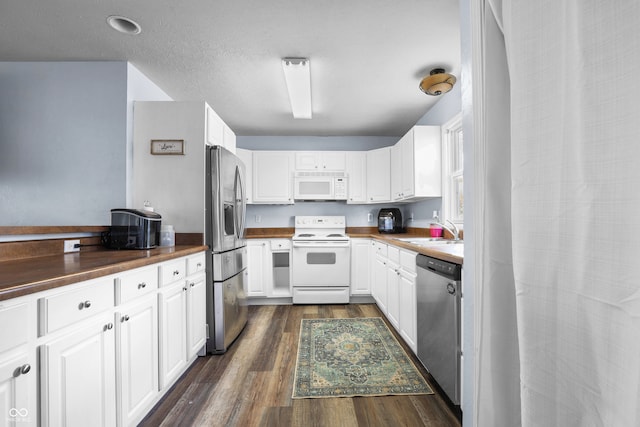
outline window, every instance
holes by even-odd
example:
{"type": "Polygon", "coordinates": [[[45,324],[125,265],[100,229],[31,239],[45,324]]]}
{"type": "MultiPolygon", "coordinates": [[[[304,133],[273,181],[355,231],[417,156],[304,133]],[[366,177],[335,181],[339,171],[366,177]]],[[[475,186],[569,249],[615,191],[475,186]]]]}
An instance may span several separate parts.
{"type": "Polygon", "coordinates": [[[463,224],[464,204],[463,183],[463,145],[462,114],[460,113],[442,126],[442,144],[443,162],[442,166],[443,180],[442,221],[449,220],[461,227],[463,224]]]}

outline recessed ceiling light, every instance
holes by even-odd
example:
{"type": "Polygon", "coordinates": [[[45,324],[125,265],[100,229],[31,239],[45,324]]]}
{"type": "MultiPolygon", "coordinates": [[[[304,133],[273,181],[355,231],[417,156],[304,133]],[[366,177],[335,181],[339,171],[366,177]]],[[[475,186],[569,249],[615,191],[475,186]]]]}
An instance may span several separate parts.
{"type": "Polygon", "coordinates": [[[107,22],[109,26],[118,31],[122,33],[133,35],[139,34],[141,32],[141,28],[139,24],[131,19],[126,17],[113,15],[107,18],[107,22]]]}

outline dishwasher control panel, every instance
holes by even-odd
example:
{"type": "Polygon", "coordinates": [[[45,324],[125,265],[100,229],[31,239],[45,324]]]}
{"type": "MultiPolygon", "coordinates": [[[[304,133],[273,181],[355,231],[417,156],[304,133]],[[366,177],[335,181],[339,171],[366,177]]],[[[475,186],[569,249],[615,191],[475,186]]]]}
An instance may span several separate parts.
{"type": "Polygon", "coordinates": [[[417,260],[417,267],[423,268],[448,277],[454,280],[460,280],[461,276],[461,265],[453,263],[422,255],[418,255],[417,260]]]}

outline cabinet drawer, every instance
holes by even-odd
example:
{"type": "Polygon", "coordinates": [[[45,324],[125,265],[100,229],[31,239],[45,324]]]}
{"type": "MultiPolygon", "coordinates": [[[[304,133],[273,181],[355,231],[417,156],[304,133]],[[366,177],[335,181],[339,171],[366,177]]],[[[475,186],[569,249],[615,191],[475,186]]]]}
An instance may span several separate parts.
{"type": "Polygon", "coordinates": [[[187,258],[187,275],[192,275],[199,272],[205,271],[205,264],[206,260],[205,253],[201,253],[187,258]]]}
{"type": "Polygon", "coordinates": [[[417,253],[412,251],[400,250],[400,266],[405,270],[409,272],[416,273],[416,259],[417,253]]]}
{"type": "Polygon", "coordinates": [[[0,325],[3,325],[0,329],[0,353],[27,343],[30,337],[29,324],[34,325],[31,322],[28,304],[24,303],[7,306],[4,304],[0,304],[0,325]]]}
{"type": "Polygon", "coordinates": [[[381,256],[386,258],[387,256],[387,245],[383,243],[377,241],[373,241],[372,244],[374,249],[374,253],[381,256]]]}
{"type": "Polygon", "coordinates": [[[186,276],[186,265],[185,258],[181,258],[176,260],[170,261],[160,264],[159,271],[160,269],[160,286],[166,286],[172,283],[185,278],[186,276]]]}
{"type": "Polygon", "coordinates": [[[111,276],[110,278],[90,282],[83,286],[73,290],[42,298],[39,300],[40,314],[40,336],[44,335],[85,319],[90,317],[114,306],[114,281],[111,276]]]}
{"type": "Polygon", "coordinates": [[[400,263],[400,249],[394,246],[389,246],[387,250],[387,255],[388,259],[396,264],[400,263]]]}
{"type": "Polygon", "coordinates": [[[291,248],[291,241],[287,239],[275,239],[270,242],[271,246],[271,250],[274,251],[290,250],[291,248]]]}
{"type": "Polygon", "coordinates": [[[130,271],[119,277],[116,283],[116,304],[122,304],[128,302],[138,297],[146,294],[158,288],[158,270],[156,266],[152,266],[130,271]]]}

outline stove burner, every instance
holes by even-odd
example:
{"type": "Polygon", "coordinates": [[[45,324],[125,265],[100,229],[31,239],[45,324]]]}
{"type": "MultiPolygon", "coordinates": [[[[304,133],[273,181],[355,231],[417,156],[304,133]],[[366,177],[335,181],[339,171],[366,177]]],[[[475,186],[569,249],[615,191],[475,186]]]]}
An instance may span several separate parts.
{"type": "Polygon", "coordinates": [[[299,234],[298,237],[313,237],[316,235],[309,233],[302,233],[304,234],[299,234]]]}
{"type": "Polygon", "coordinates": [[[345,237],[341,234],[328,234],[327,237],[345,237]]]}

